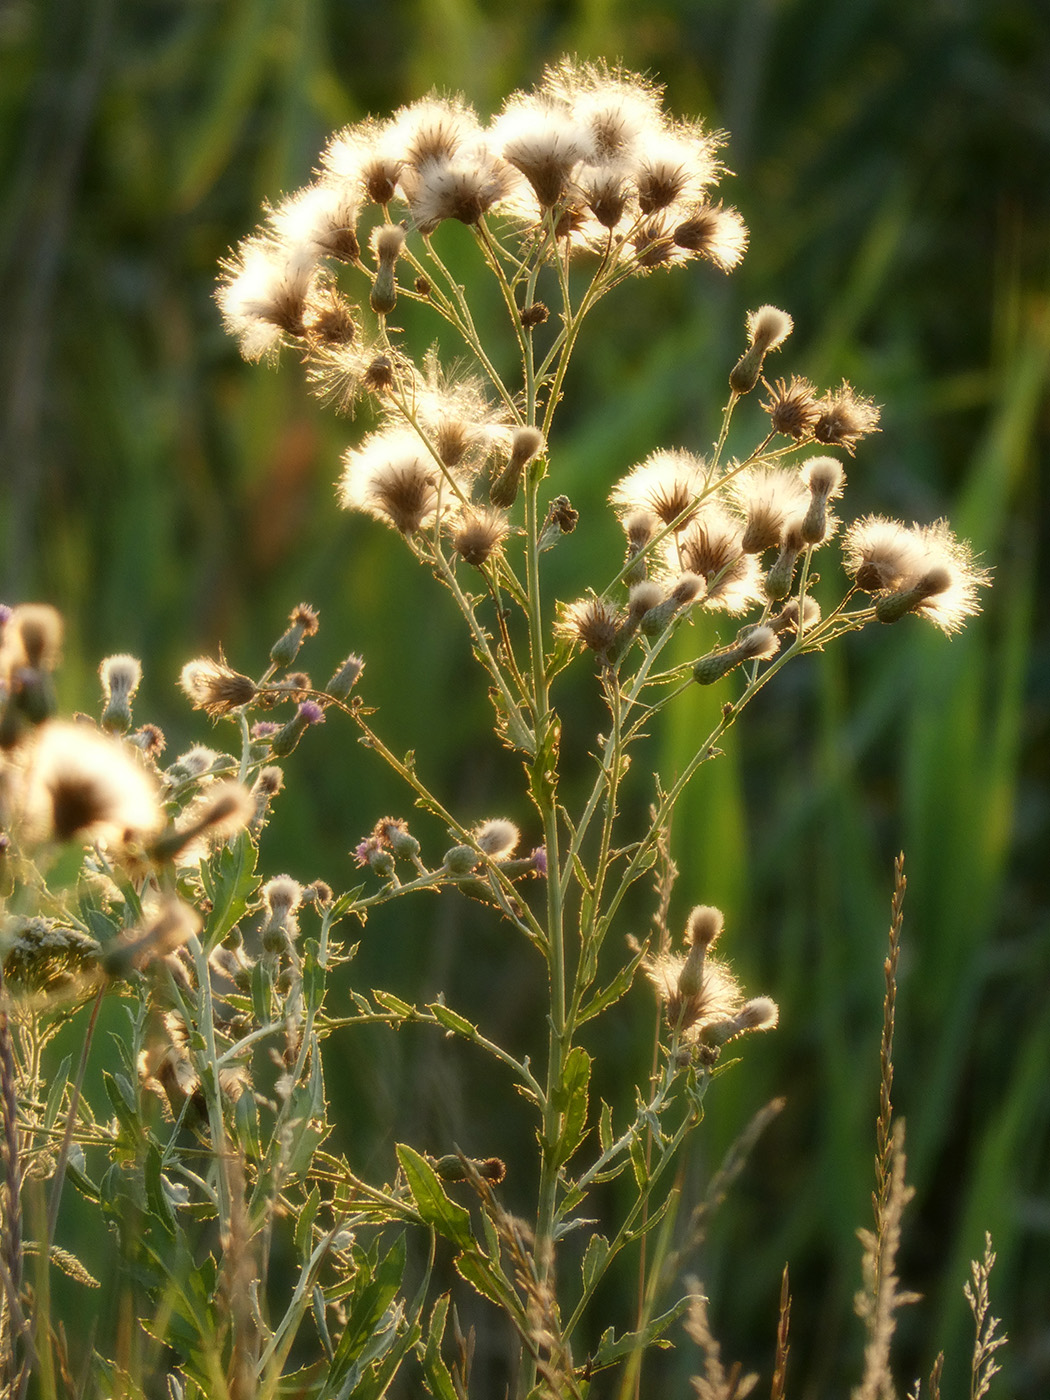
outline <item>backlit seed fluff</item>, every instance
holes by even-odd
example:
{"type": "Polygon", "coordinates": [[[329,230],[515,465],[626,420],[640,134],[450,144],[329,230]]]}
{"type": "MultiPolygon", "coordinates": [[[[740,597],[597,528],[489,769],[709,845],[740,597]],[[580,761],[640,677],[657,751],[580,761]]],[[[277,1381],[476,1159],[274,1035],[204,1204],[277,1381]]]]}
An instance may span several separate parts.
{"type": "Polygon", "coordinates": [[[609,498],[614,508],[623,513],[624,526],[633,545],[628,519],[635,518],[634,530],[641,535],[643,516],[655,517],[664,526],[673,526],[676,531],[684,530],[711,486],[711,472],[705,460],[685,450],[657,450],[629,471],[614,487],[609,498]]]}
{"type": "Polygon", "coordinates": [[[750,346],[760,348],[765,352],[778,348],[793,330],[793,319],[788,313],[771,305],[765,305],[747,315],[747,333],[750,346]]]}
{"type": "Polygon", "coordinates": [[[514,823],[507,819],[491,819],[481,824],[473,834],[479,848],[493,860],[505,859],[511,856],[520,842],[520,831],[514,823]]]}

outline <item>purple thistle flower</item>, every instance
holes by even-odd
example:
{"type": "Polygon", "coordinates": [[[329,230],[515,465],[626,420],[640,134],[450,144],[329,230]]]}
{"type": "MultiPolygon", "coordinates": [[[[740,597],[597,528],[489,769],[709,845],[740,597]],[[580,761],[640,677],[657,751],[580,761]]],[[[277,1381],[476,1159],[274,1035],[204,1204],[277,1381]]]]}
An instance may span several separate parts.
{"type": "Polygon", "coordinates": [[[539,846],[532,851],[531,856],[534,872],[539,876],[546,877],[548,872],[547,855],[545,846],[539,846]]]}
{"type": "Polygon", "coordinates": [[[325,718],[323,707],[315,701],[307,700],[299,704],[297,713],[308,726],[324,722],[325,718]]]}

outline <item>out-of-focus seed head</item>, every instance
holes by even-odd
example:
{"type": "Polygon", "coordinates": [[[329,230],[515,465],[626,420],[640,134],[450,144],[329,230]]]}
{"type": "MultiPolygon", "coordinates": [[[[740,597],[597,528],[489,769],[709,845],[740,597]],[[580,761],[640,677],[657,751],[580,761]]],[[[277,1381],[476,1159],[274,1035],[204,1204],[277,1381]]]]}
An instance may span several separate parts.
{"type": "Polygon", "coordinates": [[[717,907],[708,905],[698,905],[691,911],[686,924],[686,941],[689,946],[708,949],[714,946],[723,930],[724,924],[724,915],[717,907]]]}
{"type": "Polygon", "coordinates": [[[155,778],[148,772],[136,751],[84,724],[50,721],[37,728],[19,783],[15,809],[30,839],[78,840],[115,846],[149,838],[163,827],[164,819],[155,778]]]}
{"type": "Polygon", "coordinates": [[[127,654],[117,654],[103,660],[98,670],[105,704],[101,720],[102,727],[108,731],[123,734],[129,729],[132,721],[131,702],[141,681],[142,672],[141,661],[127,654]]]}
{"type": "Polygon", "coordinates": [[[506,818],[488,820],[475,829],[473,836],[479,848],[492,860],[508,859],[520,843],[520,831],[514,823],[506,818]]]}
{"type": "Polygon", "coordinates": [[[18,605],[12,609],[3,626],[2,645],[0,652],[0,680],[13,666],[22,666],[35,670],[50,672],[59,664],[63,631],[61,614],[52,605],[31,603],[18,605]]]}

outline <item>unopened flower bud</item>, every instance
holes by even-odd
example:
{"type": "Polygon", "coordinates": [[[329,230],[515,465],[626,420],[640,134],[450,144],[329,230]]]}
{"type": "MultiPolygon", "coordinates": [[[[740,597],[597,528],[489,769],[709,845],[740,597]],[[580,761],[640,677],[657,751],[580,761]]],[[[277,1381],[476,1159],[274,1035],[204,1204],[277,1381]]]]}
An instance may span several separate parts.
{"type": "Polygon", "coordinates": [[[364,668],[365,662],[357,655],[351,654],[340,666],[336,671],[325,688],[326,694],[337,700],[345,700],[349,695],[364,668]]]}
{"type": "Polygon", "coordinates": [[[708,1038],[717,1044],[723,1044],[739,1035],[748,1031],[772,1029],[779,1023],[779,1008],[771,998],[759,996],[750,1000],[733,1016],[710,1027],[707,1032],[708,1038]]]}
{"type": "Polygon", "coordinates": [[[644,614],[641,620],[641,631],[648,636],[658,636],[680,610],[694,601],[704,587],[704,581],[700,576],[693,573],[685,573],[678,578],[668,596],[644,614]]]}
{"type": "Polygon", "coordinates": [[[693,668],[693,678],[701,685],[711,684],[723,677],[736,666],[747,660],[766,659],[775,654],[779,647],[779,639],[769,626],[760,626],[751,629],[728,648],[711,653],[697,661],[693,668]]]}
{"type": "Polygon", "coordinates": [[[703,989],[706,957],[706,944],[693,944],[683,964],[677,980],[677,994],[682,1004],[687,1004],[694,998],[698,997],[703,989]]]}
{"type": "Polygon", "coordinates": [[[816,457],[802,465],[801,473],[803,480],[810,490],[810,503],[800,527],[801,538],[808,544],[815,545],[823,541],[828,531],[827,510],[829,501],[841,495],[845,472],[837,459],[829,457],[816,457]]]}
{"type": "Polygon", "coordinates": [[[785,530],[779,555],[767,573],[763,582],[763,589],[767,598],[771,601],[777,602],[787,597],[791,590],[797,558],[805,547],[800,528],[796,526],[790,526],[785,530]]]}
{"type": "Polygon", "coordinates": [[[447,851],[443,859],[443,866],[448,873],[453,876],[464,876],[470,874],[477,863],[478,857],[473,847],[465,845],[458,845],[447,851]]]}
{"type": "Polygon", "coordinates": [[[304,638],[315,635],[319,627],[318,613],[311,607],[304,603],[298,605],[290,615],[290,626],[271,648],[270,657],[274,664],[280,667],[286,667],[294,661],[304,638]]]}
{"type": "Polygon", "coordinates": [[[792,318],[786,313],[772,306],[766,305],[749,314],[747,323],[749,348],[733,368],[728,381],[735,395],[740,396],[750,392],[760,380],[765,355],[781,344],[793,328],[792,318]]]}
{"type": "Polygon", "coordinates": [[[324,711],[320,705],[312,701],[304,701],[299,704],[295,715],[277,733],[273,738],[270,746],[272,754],[277,757],[287,756],[295,749],[302,735],[309,726],[324,722],[324,711]]]}
{"type": "Polygon", "coordinates": [[[510,458],[500,473],[491,483],[489,495],[492,504],[504,508],[510,507],[516,500],[524,467],[543,450],[545,442],[542,432],[536,427],[526,425],[516,428],[512,436],[510,458]]]}
{"type": "Polygon", "coordinates": [[[105,659],[99,666],[99,675],[106,704],[101,719],[102,727],[110,731],[123,734],[129,729],[132,721],[131,702],[141,681],[142,669],[140,660],[127,654],[119,654],[105,659]]]}
{"type": "MultiPolygon", "coordinates": [[[[798,631],[799,606],[797,599],[790,599],[777,614],[768,619],[768,626],[778,634],[798,631]]],[[[803,630],[808,631],[819,623],[821,616],[820,606],[814,598],[807,594],[804,601],[803,622],[803,630]]]]}
{"type": "Polygon", "coordinates": [[[387,315],[395,308],[397,296],[395,273],[395,264],[405,241],[405,230],[398,225],[382,225],[373,231],[371,242],[377,261],[377,270],[370,296],[371,309],[378,315],[387,315]]]}
{"type": "Polygon", "coordinates": [[[708,905],[697,905],[691,912],[688,918],[686,928],[686,941],[693,947],[701,947],[706,950],[713,946],[721,934],[724,924],[724,915],[717,907],[708,905]]]}

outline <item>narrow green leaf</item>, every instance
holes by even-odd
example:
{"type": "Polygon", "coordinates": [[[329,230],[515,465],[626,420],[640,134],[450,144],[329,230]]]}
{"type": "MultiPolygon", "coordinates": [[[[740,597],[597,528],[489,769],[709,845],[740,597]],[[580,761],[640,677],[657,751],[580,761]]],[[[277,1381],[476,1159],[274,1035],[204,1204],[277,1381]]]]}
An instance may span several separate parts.
{"type": "Polygon", "coordinates": [[[476,1027],[464,1017],[453,1011],[442,1003],[435,1002],[427,1004],[427,1009],[431,1011],[439,1022],[450,1030],[468,1039],[475,1039],[478,1033],[476,1027]]]}
{"type": "Polygon", "coordinates": [[[303,1260],[308,1260],[313,1250],[313,1225],[320,1203],[319,1189],[315,1184],[299,1213],[294,1234],[294,1240],[296,1251],[303,1260]]]}
{"type": "Polygon", "coordinates": [[[382,1008],[393,1013],[404,1020],[414,1020],[417,1016],[416,1008],[393,994],[382,990],[373,990],[372,995],[376,1004],[382,1008]]]}

